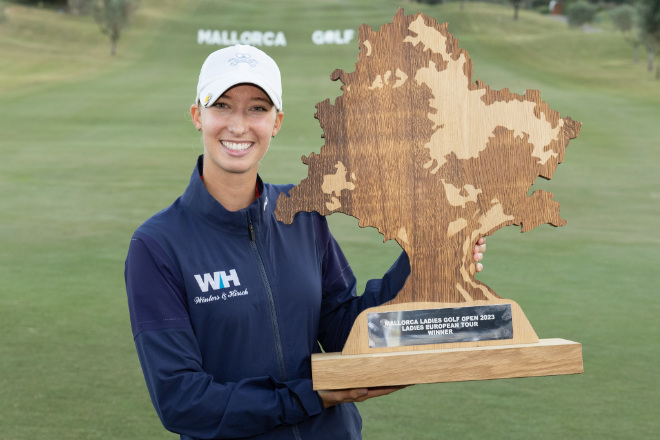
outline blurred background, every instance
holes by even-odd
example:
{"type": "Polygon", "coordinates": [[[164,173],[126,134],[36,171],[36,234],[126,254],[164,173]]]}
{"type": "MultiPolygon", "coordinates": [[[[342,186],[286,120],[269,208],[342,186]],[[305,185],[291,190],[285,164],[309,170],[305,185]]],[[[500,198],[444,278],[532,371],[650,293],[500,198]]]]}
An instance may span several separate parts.
{"type": "MultiPolygon", "coordinates": [[[[657,289],[660,199],[660,61],[655,56],[660,47],[658,0],[599,3],[571,1],[508,1],[278,0],[189,0],[0,1],[0,440],[47,439],[176,439],[163,429],[150,402],[132,341],[123,277],[124,260],[132,232],[151,215],[172,203],[183,192],[203,144],[189,117],[201,63],[210,52],[239,40],[260,46],[279,63],[283,75],[285,123],[259,170],[265,181],[297,183],[308,174],[300,156],[320,151],[322,131],[314,117],[316,103],[339,96],[341,83],[328,79],[335,68],[353,71],[358,52],[358,29],[363,23],[377,30],[403,7],[406,14],[423,13],[445,23],[475,64],[473,79],[517,93],[536,88],[552,108],[583,123],[581,135],[570,143],[564,160],[550,181],[539,180],[532,188],[552,191],[568,224],[558,229],[545,225],[521,235],[518,227],[506,227],[489,238],[484,271],[477,276],[503,297],[518,301],[540,338],[563,338],[583,343],[584,375],[412,386],[395,394],[360,404],[366,439],[609,439],[656,438],[660,432],[658,348],[660,305],[657,289]]],[[[363,287],[368,279],[381,276],[401,250],[395,242],[386,242],[374,228],[359,229],[356,219],[338,213],[327,218],[363,287]]]]}

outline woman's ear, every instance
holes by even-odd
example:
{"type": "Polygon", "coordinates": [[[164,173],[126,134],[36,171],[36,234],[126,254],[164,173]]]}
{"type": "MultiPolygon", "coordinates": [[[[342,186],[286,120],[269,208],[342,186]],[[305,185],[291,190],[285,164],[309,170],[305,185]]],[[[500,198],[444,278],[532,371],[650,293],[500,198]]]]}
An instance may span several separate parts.
{"type": "Polygon", "coordinates": [[[201,111],[198,104],[192,104],[190,108],[190,111],[193,123],[198,131],[201,131],[202,127],[201,122],[201,111]]]}
{"type": "Polygon", "coordinates": [[[281,128],[282,122],[284,115],[282,111],[278,111],[277,113],[275,122],[272,133],[272,137],[274,137],[278,133],[281,128]]]}

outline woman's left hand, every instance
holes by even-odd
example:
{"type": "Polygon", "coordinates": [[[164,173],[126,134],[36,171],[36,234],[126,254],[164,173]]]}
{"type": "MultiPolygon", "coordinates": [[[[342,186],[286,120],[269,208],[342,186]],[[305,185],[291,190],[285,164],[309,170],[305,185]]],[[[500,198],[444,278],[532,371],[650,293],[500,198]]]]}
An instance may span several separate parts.
{"type": "Polygon", "coordinates": [[[318,392],[322,399],[325,407],[326,408],[339,404],[353,402],[361,402],[370,398],[383,396],[402,389],[407,386],[390,386],[388,387],[358,388],[354,389],[334,390],[324,390],[318,392]]]}
{"type": "Polygon", "coordinates": [[[479,272],[483,270],[483,266],[480,262],[483,258],[483,254],[486,250],[486,239],[482,236],[477,242],[473,250],[473,257],[476,264],[476,272],[479,272]]]}

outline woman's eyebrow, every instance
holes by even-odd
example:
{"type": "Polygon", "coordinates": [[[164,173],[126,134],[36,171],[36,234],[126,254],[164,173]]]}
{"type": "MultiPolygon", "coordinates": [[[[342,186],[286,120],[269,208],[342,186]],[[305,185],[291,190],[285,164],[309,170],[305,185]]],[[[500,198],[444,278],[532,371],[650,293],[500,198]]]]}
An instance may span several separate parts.
{"type": "Polygon", "coordinates": [[[264,97],[259,96],[251,98],[252,101],[262,101],[267,103],[272,104],[271,100],[267,97],[264,97]]]}

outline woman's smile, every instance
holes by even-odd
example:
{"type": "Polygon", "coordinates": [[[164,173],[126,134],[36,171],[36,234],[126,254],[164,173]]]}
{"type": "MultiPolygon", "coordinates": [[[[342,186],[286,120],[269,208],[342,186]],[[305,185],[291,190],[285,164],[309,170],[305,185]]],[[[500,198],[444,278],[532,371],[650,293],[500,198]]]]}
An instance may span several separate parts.
{"type": "Polygon", "coordinates": [[[225,141],[221,141],[221,144],[227,149],[231,151],[238,152],[244,151],[248,149],[255,144],[252,142],[239,142],[225,141]]]}

